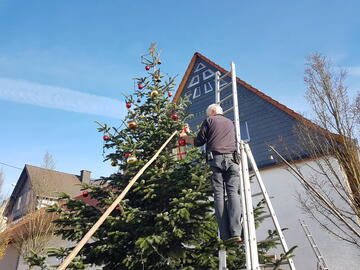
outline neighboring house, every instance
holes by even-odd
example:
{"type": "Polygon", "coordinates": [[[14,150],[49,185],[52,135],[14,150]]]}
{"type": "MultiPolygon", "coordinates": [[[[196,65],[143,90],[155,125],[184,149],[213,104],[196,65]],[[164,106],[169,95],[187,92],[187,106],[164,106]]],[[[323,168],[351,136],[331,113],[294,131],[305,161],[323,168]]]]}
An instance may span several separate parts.
{"type": "Polygon", "coordinates": [[[8,202],[8,200],[4,200],[1,202],[0,209],[0,233],[6,229],[7,219],[4,214],[4,212],[8,202]]]}
{"type": "MultiPolygon", "coordinates": [[[[4,213],[7,218],[8,223],[5,230],[1,235],[6,236],[10,241],[4,257],[0,262],[0,270],[16,270],[29,269],[24,263],[23,259],[11,241],[16,235],[21,234],[27,235],[31,222],[39,218],[52,220],[54,218],[52,215],[45,213],[44,208],[48,205],[55,204],[58,200],[58,192],[64,192],[73,197],[78,196],[81,192],[81,183],[90,183],[90,171],[82,170],[79,175],[75,175],[37,167],[26,164],[11,195],[4,213]]],[[[49,241],[48,246],[54,247],[69,246],[71,243],[62,240],[58,237],[52,237],[49,241]]]]}
{"type": "MultiPolygon", "coordinates": [[[[305,220],[327,263],[330,270],[353,270],[358,269],[360,262],[359,251],[341,241],[337,240],[321,229],[319,225],[302,212],[297,199],[298,192],[304,194],[303,188],[291,173],[287,171],[285,167],[278,165],[272,157],[268,145],[275,145],[277,149],[288,158],[296,159],[298,167],[302,169],[305,176],[311,176],[311,171],[309,166],[313,166],[314,161],[310,159],[306,149],[298,149],[298,138],[294,129],[297,124],[302,123],[314,124],[299,114],[288,108],[237,77],[237,84],[241,134],[242,139],[248,142],[261,173],[269,194],[273,197],[272,202],[281,226],[289,229],[284,233],[289,247],[297,245],[294,261],[298,270],[316,269],[317,260],[299,223],[299,219],[305,220]],[[296,149],[296,156],[292,156],[284,147],[296,149]]],[[[174,102],[181,97],[189,96],[191,103],[186,111],[193,115],[187,122],[192,131],[197,131],[198,127],[205,118],[207,106],[215,102],[215,88],[214,75],[218,70],[222,75],[229,72],[199,53],[195,53],[191,60],[174,98],[174,102]]],[[[257,239],[262,241],[265,236],[264,230],[274,227],[268,219],[261,226],[257,239]]],[[[232,106],[232,99],[228,99],[222,106],[225,111],[232,106]]],[[[233,90],[229,87],[221,92],[222,98],[230,94],[233,90]]],[[[219,86],[222,87],[231,82],[231,77],[226,77],[219,86]]],[[[233,120],[233,111],[225,115],[233,120]]],[[[255,185],[253,194],[257,192],[255,185]]]]}

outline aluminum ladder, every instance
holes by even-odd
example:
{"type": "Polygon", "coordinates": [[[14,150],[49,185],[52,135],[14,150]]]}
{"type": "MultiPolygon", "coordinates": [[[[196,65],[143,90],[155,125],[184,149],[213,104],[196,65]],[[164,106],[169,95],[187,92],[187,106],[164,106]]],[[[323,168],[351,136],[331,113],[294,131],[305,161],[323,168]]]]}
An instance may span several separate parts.
{"type": "Polygon", "coordinates": [[[329,270],[329,269],[326,264],[324,258],[321,253],[320,250],[316,244],[316,243],[311,233],[310,232],[308,225],[303,220],[299,220],[300,224],[301,225],[310,244],[313,250],[318,261],[317,262],[317,269],[320,270],[329,270]]]}
{"type": "MultiPolygon", "coordinates": [[[[240,177],[241,201],[242,207],[244,240],[246,256],[246,270],[259,270],[268,265],[259,264],[255,225],[253,208],[252,197],[262,195],[264,199],[270,214],[265,217],[271,217],[279,237],[271,240],[280,240],[282,246],[285,253],[289,251],[289,249],[287,245],[269,196],[266,189],[249,146],[245,141],[241,140],[240,123],[237,86],[235,65],[232,61],[231,64],[230,71],[221,75],[219,71],[215,72],[215,103],[220,105],[232,97],[233,102],[232,107],[224,111],[224,115],[232,111],[234,114],[234,121],[236,136],[236,142],[237,150],[240,155],[240,172],[239,170],[240,177]],[[252,167],[261,191],[260,193],[252,195],[251,191],[249,169],[248,162],[249,160],[252,167]],[[221,99],[221,92],[231,86],[232,86],[232,94],[229,95],[221,99]],[[222,81],[227,77],[231,77],[231,82],[220,87],[222,81]]],[[[219,250],[219,270],[226,270],[226,250],[219,250]]],[[[287,260],[291,270],[296,270],[293,260],[289,257],[287,260]]]]}

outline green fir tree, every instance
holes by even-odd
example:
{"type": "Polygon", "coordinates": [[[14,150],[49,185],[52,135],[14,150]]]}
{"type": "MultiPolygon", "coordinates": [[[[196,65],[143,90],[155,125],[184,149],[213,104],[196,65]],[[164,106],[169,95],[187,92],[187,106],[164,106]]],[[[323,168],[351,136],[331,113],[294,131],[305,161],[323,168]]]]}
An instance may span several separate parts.
{"type": "MultiPolygon", "coordinates": [[[[157,159],[144,173],[128,193],[125,198],[106,220],[80,252],[68,269],[84,269],[89,265],[96,265],[104,269],[118,270],[127,269],[141,270],[178,269],[189,270],[218,269],[218,249],[225,246],[217,237],[217,226],[214,215],[210,177],[211,173],[205,162],[204,154],[197,148],[187,148],[187,153],[183,160],[175,160],[173,149],[179,147],[179,137],[176,138],[164,150],[157,159]]],[[[92,206],[81,200],[75,200],[63,193],[64,206],[51,206],[48,211],[58,212],[60,217],[55,221],[58,226],[57,234],[63,238],[75,242],[80,241],[102,214],[104,210],[111,204],[126,186],[132,177],[143,167],[174,131],[183,129],[188,116],[185,112],[188,101],[181,99],[176,103],[171,101],[171,94],[175,85],[173,77],[165,78],[160,70],[161,63],[160,54],[156,49],[153,43],[147,54],[141,58],[147,72],[144,77],[136,78],[137,88],[133,94],[126,97],[128,112],[120,128],[111,128],[104,124],[100,124],[99,131],[104,133],[106,159],[114,166],[118,166],[118,172],[103,178],[96,184],[83,186],[91,198],[97,201],[97,205],[92,206]]],[[[228,247],[228,269],[240,269],[245,263],[244,246],[228,247]]],[[[72,248],[51,249],[50,254],[62,260],[71,252],[72,248]]],[[[259,245],[260,253],[265,255],[270,248],[276,246],[275,242],[259,245]]],[[[27,259],[33,266],[38,260],[44,270],[44,259],[35,257],[27,259]]],[[[256,208],[255,214],[259,215],[263,212],[261,203],[256,208]]],[[[261,258],[266,261],[266,257],[261,258]]]]}

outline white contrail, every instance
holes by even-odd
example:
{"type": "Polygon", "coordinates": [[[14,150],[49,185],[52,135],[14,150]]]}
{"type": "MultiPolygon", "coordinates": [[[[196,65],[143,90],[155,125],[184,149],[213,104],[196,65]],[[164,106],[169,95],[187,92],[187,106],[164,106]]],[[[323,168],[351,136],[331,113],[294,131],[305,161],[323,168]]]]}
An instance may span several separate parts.
{"type": "Polygon", "coordinates": [[[118,100],[96,95],[84,93],[65,88],[56,87],[52,86],[34,83],[27,81],[4,78],[0,78],[0,99],[14,102],[25,103],[45,107],[88,114],[108,116],[118,118],[122,117],[125,113],[126,110],[122,102],[118,100]]]}

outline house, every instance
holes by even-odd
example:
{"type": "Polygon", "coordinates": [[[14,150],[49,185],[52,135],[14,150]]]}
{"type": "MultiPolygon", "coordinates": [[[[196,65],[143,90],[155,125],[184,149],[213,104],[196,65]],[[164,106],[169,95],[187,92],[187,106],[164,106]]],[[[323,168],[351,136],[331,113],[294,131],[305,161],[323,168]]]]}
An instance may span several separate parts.
{"type": "MultiPolygon", "coordinates": [[[[81,183],[90,183],[91,179],[90,176],[91,172],[86,170],[82,170],[79,175],[75,175],[51,170],[29,165],[25,165],[4,211],[4,215],[7,219],[7,225],[5,231],[1,234],[2,238],[10,240],[4,256],[0,262],[0,269],[5,270],[12,270],[29,269],[24,262],[22,257],[19,253],[15,239],[24,239],[40,230],[46,230],[51,231],[52,225],[51,221],[55,218],[54,214],[45,212],[45,207],[58,202],[58,193],[63,192],[68,193],[71,197],[75,197],[81,194],[81,183]]],[[[68,246],[73,243],[67,242],[55,236],[51,235],[48,240],[47,246],[55,247],[68,246]]]]}
{"type": "Polygon", "coordinates": [[[7,219],[4,215],[4,212],[8,202],[8,200],[3,200],[0,205],[0,233],[5,230],[7,221],[7,219]]]}
{"type": "MultiPolygon", "coordinates": [[[[299,220],[303,220],[308,226],[327,264],[330,269],[357,269],[360,264],[359,251],[354,247],[347,245],[342,241],[336,239],[320,228],[319,224],[307,216],[301,208],[297,198],[304,194],[304,189],[295,177],[283,166],[278,164],[269,150],[269,145],[275,145],[278,151],[282,153],[286,158],[296,161],[297,167],[301,169],[304,175],[310,177],[312,172],[309,168],[315,166],[315,160],[311,159],[306,148],[298,148],[299,139],[294,128],[301,123],[313,125],[310,121],[239,78],[236,79],[237,86],[240,120],[241,138],[248,142],[269,194],[273,198],[272,202],[281,227],[289,229],[284,233],[289,247],[296,245],[294,262],[298,270],[316,269],[318,261],[300,224],[299,220]],[[296,155],[287,149],[296,149],[296,155]]],[[[218,71],[223,75],[229,72],[200,53],[195,53],[191,60],[174,97],[174,102],[182,97],[189,96],[191,103],[186,111],[193,115],[187,121],[192,131],[196,131],[206,115],[207,106],[215,102],[215,87],[214,74],[218,71]]],[[[275,227],[267,219],[261,226],[257,234],[258,240],[262,240],[266,235],[265,230],[275,227]]],[[[221,104],[225,111],[232,106],[232,99],[228,100],[221,104]]],[[[232,92],[231,86],[221,92],[221,100],[232,92]]],[[[223,87],[231,82],[231,77],[225,77],[219,87],[223,87]]],[[[233,121],[233,113],[231,112],[225,115],[233,121]]],[[[253,185],[253,193],[258,192],[258,188],[253,185]]],[[[326,180],[319,177],[319,182],[326,180]]]]}

